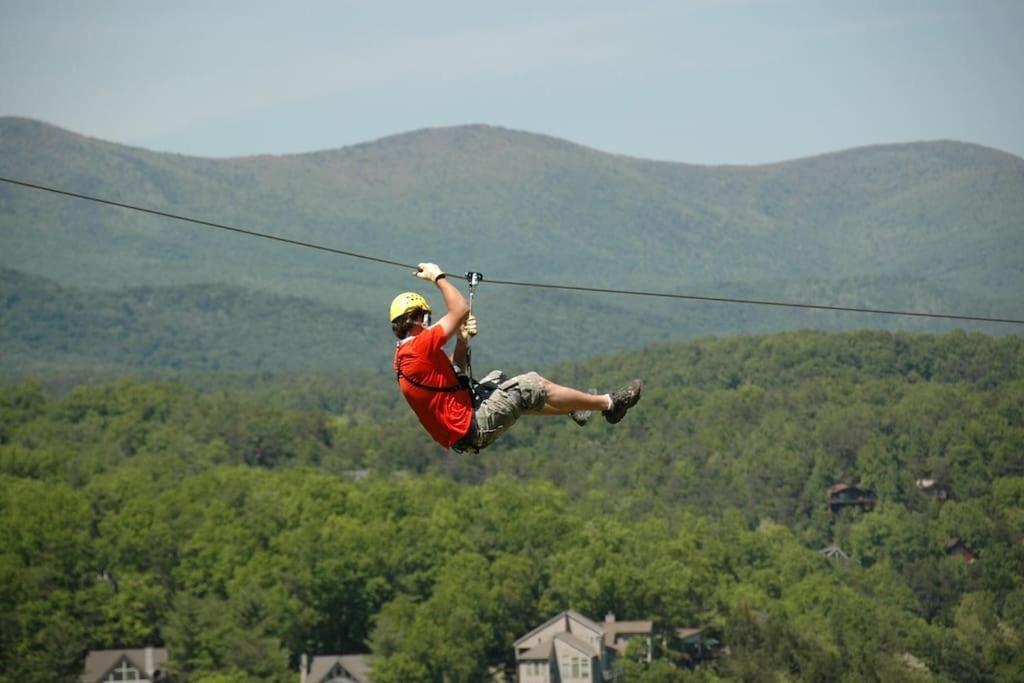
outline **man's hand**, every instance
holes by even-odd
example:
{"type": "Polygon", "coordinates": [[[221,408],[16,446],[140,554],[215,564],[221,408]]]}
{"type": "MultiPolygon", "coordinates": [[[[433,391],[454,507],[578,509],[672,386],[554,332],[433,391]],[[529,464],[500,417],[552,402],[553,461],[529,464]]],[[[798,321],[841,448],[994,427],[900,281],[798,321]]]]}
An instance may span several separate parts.
{"type": "Polygon", "coordinates": [[[478,333],[477,319],[471,313],[464,323],[459,327],[459,338],[464,342],[468,343],[469,339],[478,333]]]}
{"type": "Polygon", "coordinates": [[[439,266],[433,263],[419,263],[418,268],[414,275],[419,278],[435,283],[440,276],[444,274],[439,266]]]}

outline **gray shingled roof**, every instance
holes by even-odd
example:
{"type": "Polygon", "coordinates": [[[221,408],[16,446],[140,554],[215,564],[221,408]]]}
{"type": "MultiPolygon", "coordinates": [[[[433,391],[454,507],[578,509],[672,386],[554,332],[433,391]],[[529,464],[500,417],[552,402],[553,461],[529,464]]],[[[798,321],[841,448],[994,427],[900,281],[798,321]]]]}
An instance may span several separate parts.
{"type": "Polygon", "coordinates": [[[342,666],[355,678],[357,683],[371,683],[370,672],[372,659],[371,655],[345,655],[341,657],[342,666]]]}
{"type": "Polygon", "coordinates": [[[693,637],[702,633],[705,631],[705,628],[677,628],[675,631],[677,637],[684,640],[693,637]]]}
{"type": "Polygon", "coordinates": [[[574,648],[582,653],[592,656],[596,656],[600,654],[599,652],[595,652],[595,648],[591,645],[570,633],[561,633],[556,635],[553,640],[567,643],[574,648]]]}
{"type": "Polygon", "coordinates": [[[557,614],[515,641],[514,645],[517,647],[523,642],[529,639],[537,633],[558,620],[570,617],[580,622],[598,633],[603,633],[604,627],[573,610],[566,610],[557,614]]]}
{"type": "Polygon", "coordinates": [[[322,683],[335,665],[340,663],[343,668],[356,683],[371,683],[369,672],[371,655],[325,655],[314,657],[311,662],[309,674],[306,680],[310,683],[322,683]]]}
{"type": "MultiPolygon", "coordinates": [[[[105,678],[110,671],[120,663],[123,658],[127,658],[130,664],[144,675],[149,674],[146,670],[146,648],[135,648],[133,649],[121,649],[90,651],[86,658],[84,671],[80,679],[84,683],[96,683],[105,678]]],[[[153,647],[152,652],[154,669],[166,670],[166,663],[168,659],[167,649],[153,647]]]]}
{"type": "Polygon", "coordinates": [[[322,683],[327,675],[334,666],[341,661],[341,656],[331,655],[326,656],[317,656],[312,658],[309,673],[306,679],[309,683],[322,683]]]}
{"type": "Polygon", "coordinates": [[[531,649],[522,655],[519,656],[519,661],[530,660],[542,660],[546,661],[550,659],[553,642],[551,639],[543,641],[540,645],[531,649]]]}
{"type": "Polygon", "coordinates": [[[621,621],[607,622],[607,620],[604,624],[605,633],[604,638],[604,642],[607,647],[614,647],[615,643],[616,637],[622,635],[650,635],[653,631],[653,621],[621,621]]]}

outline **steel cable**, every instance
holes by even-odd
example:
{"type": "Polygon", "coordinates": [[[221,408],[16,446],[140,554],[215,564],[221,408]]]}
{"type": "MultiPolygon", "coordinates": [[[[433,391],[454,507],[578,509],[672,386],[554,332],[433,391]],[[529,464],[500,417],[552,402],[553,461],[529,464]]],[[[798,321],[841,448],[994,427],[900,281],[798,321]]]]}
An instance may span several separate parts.
{"type": "MultiPolygon", "coordinates": [[[[855,307],[711,296],[579,286],[548,283],[490,279],[485,279],[490,284],[596,293],[753,305],[870,314],[905,316],[925,318],[1024,325],[1024,320],[1009,318],[855,307]]],[[[0,181],[9,184],[144,213],[260,238],[399,267],[416,270],[416,266],[393,260],[236,227],[228,225],[134,205],[61,189],[1,176],[0,181]]]]}

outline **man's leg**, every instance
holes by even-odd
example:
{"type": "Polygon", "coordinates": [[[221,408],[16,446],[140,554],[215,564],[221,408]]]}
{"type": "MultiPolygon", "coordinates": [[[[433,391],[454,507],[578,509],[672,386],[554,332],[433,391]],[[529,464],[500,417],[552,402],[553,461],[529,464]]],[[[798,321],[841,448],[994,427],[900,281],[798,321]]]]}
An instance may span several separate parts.
{"type": "Polygon", "coordinates": [[[540,413],[550,415],[565,414],[580,410],[600,410],[609,423],[617,423],[623,418],[628,410],[639,400],[644,385],[638,378],[610,394],[601,395],[588,393],[555,384],[549,380],[538,376],[546,389],[546,399],[540,413]]]}
{"type": "Polygon", "coordinates": [[[567,414],[575,410],[586,410],[607,411],[613,406],[608,394],[595,394],[583,392],[575,389],[559,385],[545,378],[541,378],[544,383],[546,394],[545,404],[539,413],[549,415],[567,414]]]}
{"type": "Polygon", "coordinates": [[[608,422],[615,423],[621,420],[627,410],[638,402],[642,388],[642,382],[635,380],[610,395],[593,394],[555,384],[536,373],[532,372],[505,380],[475,410],[478,441],[475,445],[479,448],[487,446],[514,424],[521,414],[563,415],[576,410],[597,410],[602,412],[608,422]]]}

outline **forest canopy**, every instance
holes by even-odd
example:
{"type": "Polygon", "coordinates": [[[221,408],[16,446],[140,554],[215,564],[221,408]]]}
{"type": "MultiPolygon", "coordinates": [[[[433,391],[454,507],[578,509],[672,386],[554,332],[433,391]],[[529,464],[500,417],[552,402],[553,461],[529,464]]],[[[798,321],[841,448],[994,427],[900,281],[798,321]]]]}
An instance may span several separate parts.
{"type": "Polygon", "coordinates": [[[641,375],[649,387],[640,408],[618,427],[548,419],[525,422],[480,456],[448,454],[428,441],[385,373],[109,382],[54,394],[27,380],[0,390],[0,681],[77,680],[87,650],[165,645],[180,681],[292,681],[300,655],[373,651],[375,681],[475,681],[515,659],[511,642],[560,610],[654,621],[661,628],[706,626],[729,652],[691,671],[665,651],[651,664],[619,662],[624,681],[793,680],[809,681],[1018,680],[1024,661],[1024,340],[1018,337],[806,332],[669,345],[549,370],[551,378],[579,386],[609,387],[641,375]],[[828,490],[839,482],[873,492],[872,508],[828,509],[828,490]],[[834,545],[847,559],[821,554],[834,545]]]}

